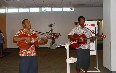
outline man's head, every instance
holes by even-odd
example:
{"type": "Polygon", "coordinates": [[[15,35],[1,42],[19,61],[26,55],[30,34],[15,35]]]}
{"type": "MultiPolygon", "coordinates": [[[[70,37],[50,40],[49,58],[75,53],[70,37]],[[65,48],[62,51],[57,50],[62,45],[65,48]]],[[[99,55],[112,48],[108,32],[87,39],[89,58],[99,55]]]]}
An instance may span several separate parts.
{"type": "Polygon", "coordinates": [[[85,21],[85,17],[81,16],[79,16],[78,21],[78,23],[82,26],[84,26],[85,21]]]}
{"type": "Polygon", "coordinates": [[[30,21],[28,19],[24,19],[22,22],[23,28],[27,28],[30,29],[31,27],[30,21]]]}

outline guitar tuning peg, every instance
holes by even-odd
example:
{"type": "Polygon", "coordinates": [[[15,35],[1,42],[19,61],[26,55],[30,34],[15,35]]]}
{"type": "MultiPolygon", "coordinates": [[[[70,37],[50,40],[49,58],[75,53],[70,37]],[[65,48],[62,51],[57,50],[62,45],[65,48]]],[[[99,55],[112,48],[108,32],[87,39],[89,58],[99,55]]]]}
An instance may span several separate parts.
{"type": "Polygon", "coordinates": [[[42,32],[37,32],[40,34],[42,32]]]}
{"type": "Polygon", "coordinates": [[[46,34],[44,33],[40,34],[42,35],[46,34]]]}
{"type": "Polygon", "coordinates": [[[48,34],[50,32],[45,32],[48,34]]]}
{"type": "Polygon", "coordinates": [[[34,31],[37,32],[39,31],[34,31]]]}

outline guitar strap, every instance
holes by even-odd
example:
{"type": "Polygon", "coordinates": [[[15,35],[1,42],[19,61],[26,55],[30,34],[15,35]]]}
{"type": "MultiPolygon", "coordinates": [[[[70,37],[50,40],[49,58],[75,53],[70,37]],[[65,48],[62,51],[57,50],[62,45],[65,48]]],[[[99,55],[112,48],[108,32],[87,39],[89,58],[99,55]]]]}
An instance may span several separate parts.
{"type": "Polygon", "coordinates": [[[88,28],[86,27],[84,27],[91,31],[92,34],[96,34],[96,30],[95,28],[95,32],[94,32],[88,28]]]}

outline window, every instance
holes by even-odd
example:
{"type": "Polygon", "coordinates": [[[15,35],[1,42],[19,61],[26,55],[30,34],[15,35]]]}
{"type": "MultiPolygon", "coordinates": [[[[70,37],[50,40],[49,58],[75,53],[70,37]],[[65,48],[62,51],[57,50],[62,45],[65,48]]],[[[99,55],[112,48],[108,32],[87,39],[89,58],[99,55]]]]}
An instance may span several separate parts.
{"type": "Polygon", "coordinates": [[[62,8],[52,8],[52,11],[62,11],[62,8]]]}
{"type": "Polygon", "coordinates": [[[18,12],[18,8],[8,8],[7,12],[10,13],[14,12],[18,12]]]}
{"type": "Polygon", "coordinates": [[[49,12],[47,11],[51,12],[52,10],[52,12],[57,11],[74,11],[74,8],[70,7],[69,9],[68,7],[62,8],[56,8],[58,7],[54,8],[48,7],[45,7],[41,8],[2,8],[0,9],[0,13],[7,13],[20,12],[49,12]]]}
{"type": "Polygon", "coordinates": [[[42,9],[43,12],[50,11],[51,11],[51,8],[47,7],[43,8],[42,9]]]}
{"type": "Polygon", "coordinates": [[[74,8],[63,8],[63,11],[74,11],[74,8]]]}
{"type": "Polygon", "coordinates": [[[30,12],[39,12],[39,8],[30,8],[30,12]]]}
{"type": "Polygon", "coordinates": [[[19,12],[29,12],[29,8],[19,8],[19,12]]]}

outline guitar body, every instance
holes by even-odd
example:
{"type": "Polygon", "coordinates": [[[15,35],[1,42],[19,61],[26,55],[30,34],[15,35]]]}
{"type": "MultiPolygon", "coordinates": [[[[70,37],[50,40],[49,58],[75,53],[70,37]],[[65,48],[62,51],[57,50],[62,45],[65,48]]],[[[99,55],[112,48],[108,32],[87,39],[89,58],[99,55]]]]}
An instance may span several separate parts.
{"type": "MultiPolygon", "coordinates": [[[[80,41],[80,44],[86,44],[87,43],[86,39],[80,40],[82,39],[79,39],[78,45],[80,41]]],[[[83,34],[79,35],[79,38],[87,38],[85,35],[86,34],[83,34]]]]}
{"type": "MultiPolygon", "coordinates": [[[[22,40],[18,42],[17,41],[17,46],[18,44],[19,48],[28,50],[32,45],[36,45],[34,46],[38,45],[38,41],[36,41],[33,43],[26,43],[26,40],[22,40]]],[[[27,37],[36,38],[37,37],[36,34],[32,34],[29,36],[25,34],[21,34],[17,37],[21,38],[22,37],[27,37]]]]}
{"type": "MultiPolygon", "coordinates": [[[[74,35],[72,36],[73,38],[70,39],[70,42],[75,42],[73,44],[71,44],[71,46],[72,48],[78,48],[81,44],[87,44],[87,39],[90,39],[92,37],[88,38],[86,36],[85,34],[78,35],[78,34],[74,33],[74,35]],[[81,38],[83,38],[81,39],[81,38]],[[82,40],[82,39],[84,39],[82,40]]],[[[99,38],[102,39],[102,38],[106,38],[106,35],[101,34],[103,35],[93,36],[93,38],[97,39],[96,38],[99,38]]]]}
{"type": "Polygon", "coordinates": [[[71,38],[70,41],[71,42],[76,42],[72,44],[71,45],[72,48],[76,48],[80,46],[79,45],[77,42],[78,40],[75,39],[81,37],[77,34],[75,33],[73,34],[75,35],[71,36],[75,38],[71,38]]]}
{"type": "Polygon", "coordinates": [[[72,48],[77,48],[82,44],[86,44],[88,42],[84,39],[82,40],[79,38],[85,38],[87,37],[83,34],[79,35],[75,33],[74,34],[72,37],[74,37],[69,40],[72,42],[76,42],[72,44],[71,45],[72,48]]]}

